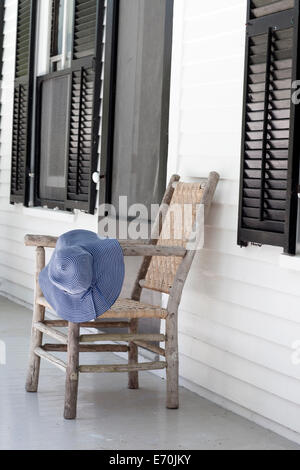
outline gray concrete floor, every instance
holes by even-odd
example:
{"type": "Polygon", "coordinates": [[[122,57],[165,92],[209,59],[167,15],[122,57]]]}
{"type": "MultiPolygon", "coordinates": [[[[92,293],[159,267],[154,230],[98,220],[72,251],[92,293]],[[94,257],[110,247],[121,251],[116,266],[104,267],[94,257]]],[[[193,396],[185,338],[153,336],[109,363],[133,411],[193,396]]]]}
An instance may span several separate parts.
{"type": "MultiPolygon", "coordinates": [[[[180,389],[181,405],[180,410],[165,410],[165,381],[147,372],[140,374],[141,390],[134,391],[126,389],[127,379],[126,374],[101,374],[81,375],[79,389],[78,418],[74,421],[66,421],[62,418],[64,397],[64,374],[47,363],[42,362],[39,392],[35,394],[27,394],[24,389],[28,353],[31,317],[31,312],[5,299],[0,296],[0,340],[5,342],[7,350],[6,365],[0,365],[0,449],[136,449],[272,449],[300,449],[296,445],[240,417],[217,406],[185,389],[180,389]]],[[[102,359],[105,363],[120,362],[119,358],[112,354],[103,354],[102,359]]]]}

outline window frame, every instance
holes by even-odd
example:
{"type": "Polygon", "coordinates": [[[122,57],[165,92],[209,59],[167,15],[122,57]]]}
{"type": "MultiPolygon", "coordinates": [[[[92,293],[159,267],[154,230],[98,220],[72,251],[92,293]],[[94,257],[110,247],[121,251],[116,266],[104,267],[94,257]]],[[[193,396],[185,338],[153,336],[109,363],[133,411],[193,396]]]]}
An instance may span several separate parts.
{"type": "MultiPolygon", "coordinates": [[[[93,98],[93,126],[92,139],[93,143],[90,156],[90,178],[88,188],[88,201],[74,200],[68,199],[68,172],[69,154],[66,155],[65,162],[65,197],[64,201],[59,201],[41,198],[39,193],[41,160],[40,159],[41,123],[42,85],[44,81],[56,78],[60,76],[69,76],[72,82],[72,74],[77,72],[82,68],[91,66],[96,77],[101,77],[103,49],[102,42],[97,40],[97,34],[103,35],[103,18],[104,2],[101,0],[96,0],[97,4],[97,12],[96,25],[100,21],[101,26],[100,33],[95,32],[95,49],[94,54],[75,60],[73,55],[74,51],[72,46],[71,66],[63,70],[51,71],[42,75],[36,76],[35,99],[36,97],[35,110],[35,118],[33,124],[35,128],[34,149],[34,171],[33,194],[33,206],[64,211],[68,211],[79,210],[91,214],[95,214],[97,189],[96,183],[92,179],[93,173],[97,172],[98,162],[100,157],[98,150],[100,123],[100,104],[101,80],[95,80],[95,84],[93,98]]],[[[68,109],[70,126],[72,91],[72,83],[70,89],[69,111],[68,109]]],[[[108,0],[108,6],[114,10],[116,6],[117,0],[108,0]]],[[[75,14],[73,20],[73,26],[72,39],[74,36],[75,14]]],[[[67,142],[70,138],[69,126],[67,132],[67,142]]],[[[48,35],[51,44],[51,26],[48,35]]],[[[76,0],[74,3],[74,9],[76,6],[76,0]]],[[[50,59],[49,61],[49,70],[50,68],[50,59]]],[[[51,53],[49,52],[49,60],[51,53]]]]}

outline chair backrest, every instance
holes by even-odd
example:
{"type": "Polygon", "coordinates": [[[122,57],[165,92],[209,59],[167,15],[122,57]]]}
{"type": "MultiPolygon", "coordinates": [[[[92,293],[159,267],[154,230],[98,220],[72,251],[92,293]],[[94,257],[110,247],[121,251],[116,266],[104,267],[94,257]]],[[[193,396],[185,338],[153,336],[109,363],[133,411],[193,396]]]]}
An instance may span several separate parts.
{"type": "MultiPolygon", "coordinates": [[[[167,246],[178,246],[187,247],[191,235],[195,227],[197,214],[197,210],[202,202],[203,198],[205,183],[193,183],[175,182],[173,185],[174,191],[169,205],[167,209],[158,240],[156,245],[167,246]]],[[[174,282],[179,267],[182,261],[181,257],[159,257],[155,256],[151,260],[143,283],[143,287],[149,289],[169,294],[174,282]]]]}
{"type": "MultiPolygon", "coordinates": [[[[206,221],[219,179],[218,173],[210,172],[208,179],[198,183],[181,183],[179,175],[173,175],[164,196],[162,205],[154,225],[150,243],[165,246],[179,246],[187,248],[187,252],[183,258],[174,256],[169,257],[145,256],[142,263],[132,291],[131,298],[136,301],[140,300],[142,289],[146,288],[164,293],[170,294],[169,305],[170,310],[175,310],[180,301],[182,290],[195,254],[196,243],[201,237],[198,232],[190,245],[190,235],[198,230],[203,232],[204,224],[196,224],[199,204],[203,210],[199,212],[206,221]]],[[[26,235],[24,244],[31,246],[55,248],[57,237],[38,235],[26,235]]]]}

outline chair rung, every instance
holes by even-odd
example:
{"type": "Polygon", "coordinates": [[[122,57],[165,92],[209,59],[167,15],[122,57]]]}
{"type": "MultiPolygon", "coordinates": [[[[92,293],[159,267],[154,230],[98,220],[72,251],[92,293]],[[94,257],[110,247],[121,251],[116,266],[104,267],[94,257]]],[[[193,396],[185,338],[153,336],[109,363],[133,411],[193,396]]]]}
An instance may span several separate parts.
{"type": "MultiPolygon", "coordinates": [[[[100,345],[98,344],[81,344],[79,348],[79,351],[84,353],[85,352],[128,352],[129,348],[127,345],[111,344],[100,345]]],[[[67,352],[67,345],[61,344],[44,344],[43,346],[43,350],[48,351],[67,352]]]]}
{"type": "Polygon", "coordinates": [[[88,322],[80,323],[80,327],[93,328],[99,329],[104,328],[129,328],[130,324],[128,321],[115,321],[117,322],[109,321],[96,321],[94,322],[88,322]]]}
{"type": "Polygon", "coordinates": [[[65,362],[58,358],[47,352],[42,348],[41,347],[37,347],[36,349],[35,347],[34,353],[38,356],[46,360],[65,372],[67,368],[67,364],[65,362]]]}
{"type": "Polygon", "coordinates": [[[45,320],[44,319],[43,324],[50,327],[68,327],[68,321],[62,320],[45,320]]]}
{"type": "Polygon", "coordinates": [[[143,349],[150,351],[161,356],[165,357],[165,350],[153,344],[149,343],[145,341],[134,341],[134,345],[135,344],[143,349]]]}
{"type": "Polygon", "coordinates": [[[60,342],[60,343],[65,344],[67,344],[68,340],[68,339],[67,335],[56,330],[46,325],[42,322],[38,322],[34,323],[34,328],[38,330],[43,333],[44,333],[60,342]]]}
{"type": "Polygon", "coordinates": [[[166,341],[165,335],[159,334],[128,334],[98,334],[80,335],[80,342],[85,342],[108,341],[122,341],[129,342],[137,340],[145,341],[162,342],[166,341]]]}
{"type": "Polygon", "coordinates": [[[83,365],[78,368],[81,373],[87,373],[118,372],[123,372],[140,371],[155,370],[162,369],[166,368],[166,362],[145,362],[147,363],[125,364],[121,364],[99,365],[83,365]]]}
{"type": "MultiPolygon", "coordinates": [[[[80,323],[80,327],[85,328],[93,328],[97,329],[106,328],[129,328],[130,324],[128,321],[115,321],[117,322],[112,321],[108,322],[109,321],[92,321],[88,322],[84,322],[80,323]]],[[[52,327],[68,327],[69,323],[68,321],[62,320],[46,320],[42,322],[44,325],[52,327]]]]}

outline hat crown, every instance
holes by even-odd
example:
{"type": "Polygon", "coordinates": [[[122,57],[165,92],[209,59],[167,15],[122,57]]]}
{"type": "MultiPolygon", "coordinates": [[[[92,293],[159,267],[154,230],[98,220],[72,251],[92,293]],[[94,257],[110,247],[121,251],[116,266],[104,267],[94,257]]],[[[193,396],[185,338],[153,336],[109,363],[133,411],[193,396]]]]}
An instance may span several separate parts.
{"type": "Polygon", "coordinates": [[[93,278],[93,257],[89,252],[78,246],[62,248],[54,253],[49,268],[49,279],[56,287],[70,294],[83,294],[91,287],[93,278]]]}
{"type": "Polygon", "coordinates": [[[123,283],[125,271],[123,251],[117,239],[100,238],[96,233],[84,230],[74,230],[61,235],[57,241],[55,249],[49,262],[39,274],[39,285],[47,301],[60,318],[75,323],[80,323],[95,319],[110,309],[120,294],[123,283]]]}

